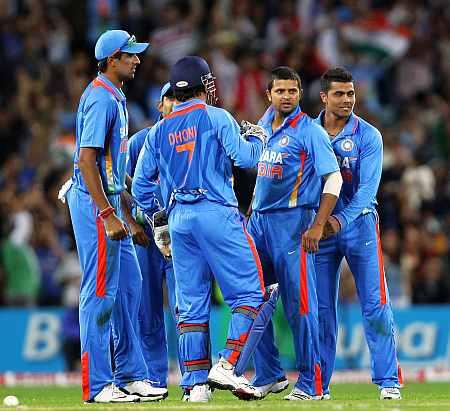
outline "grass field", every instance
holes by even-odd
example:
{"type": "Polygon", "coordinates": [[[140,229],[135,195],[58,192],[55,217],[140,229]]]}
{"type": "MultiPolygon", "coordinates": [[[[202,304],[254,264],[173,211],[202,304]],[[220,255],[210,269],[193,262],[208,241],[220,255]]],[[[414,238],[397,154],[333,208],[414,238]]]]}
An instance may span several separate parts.
{"type": "MultiPolygon", "coordinates": [[[[214,400],[207,404],[189,404],[180,402],[181,390],[174,386],[170,388],[170,396],[164,401],[159,403],[121,404],[84,404],[80,399],[80,387],[0,387],[0,400],[9,395],[16,395],[20,401],[20,406],[15,409],[29,410],[75,410],[100,409],[104,410],[129,409],[151,409],[170,410],[199,409],[219,411],[226,410],[243,410],[247,409],[265,411],[296,409],[349,410],[388,410],[392,411],[415,410],[450,410],[450,383],[441,383],[414,384],[410,383],[402,390],[403,400],[399,401],[378,401],[378,391],[373,385],[365,384],[337,384],[333,386],[333,400],[327,401],[288,402],[282,400],[284,394],[272,395],[261,401],[246,402],[240,401],[229,392],[221,391],[214,391],[214,400]]],[[[11,410],[15,408],[3,406],[1,401],[0,409],[11,410]]]]}
{"type": "Polygon", "coordinates": [[[345,410],[389,410],[393,411],[414,410],[422,410],[426,408],[430,410],[450,410],[450,383],[429,383],[425,384],[409,384],[402,390],[403,400],[399,401],[378,401],[378,391],[373,385],[365,384],[337,384],[333,386],[333,400],[327,401],[288,402],[282,400],[284,394],[272,395],[261,401],[246,402],[240,401],[227,391],[214,391],[214,401],[207,404],[189,404],[181,402],[181,391],[177,386],[170,387],[170,393],[167,399],[159,403],[121,404],[84,404],[80,399],[80,387],[0,387],[1,409],[14,409],[3,405],[3,398],[8,395],[15,395],[20,399],[20,405],[16,409],[29,410],[76,410],[99,409],[103,410],[136,409],[147,408],[165,410],[201,409],[218,411],[247,409],[265,411],[300,409],[345,410]]]}

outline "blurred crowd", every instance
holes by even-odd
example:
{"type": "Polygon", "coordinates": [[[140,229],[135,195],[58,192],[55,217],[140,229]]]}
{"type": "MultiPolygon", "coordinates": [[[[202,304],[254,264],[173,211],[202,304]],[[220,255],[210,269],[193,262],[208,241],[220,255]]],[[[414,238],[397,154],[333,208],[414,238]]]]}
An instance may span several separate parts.
{"type": "MultiPolygon", "coordinates": [[[[221,105],[234,114],[237,119],[258,120],[267,105],[264,94],[270,69],[278,65],[289,65],[298,71],[303,81],[304,95],[301,108],[313,117],[321,111],[318,79],[328,67],[341,65],[351,70],[356,80],[357,100],[355,111],[380,129],[384,139],[384,171],[378,196],[386,272],[394,305],[402,307],[412,304],[450,303],[449,243],[450,223],[450,10],[447,0],[265,0],[202,0],[180,1],[152,0],[1,0],[0,8],[0,305],[63,305],[76,308],[80,274],[67,208],[57,200],[58,189],[71,173],[76,109],[82,90],[96,74],[93,46],[97,37],[107,28],[121,28],[152,44],[139,67],[135,80],[125,86],[130,117],[130,134],[153,123],[157,117],[156,105],[161,87],[167,80],[169,66],[185,54],[200,54],[209,61],[216,76],[221,105]]],[[[235,184],[243,207],[247,208],[255,175],[240,172],[235,184]]],[[[340,298],[343,303],[352,303],[357,299],[349,270],[344,268],[340,298]]]]}

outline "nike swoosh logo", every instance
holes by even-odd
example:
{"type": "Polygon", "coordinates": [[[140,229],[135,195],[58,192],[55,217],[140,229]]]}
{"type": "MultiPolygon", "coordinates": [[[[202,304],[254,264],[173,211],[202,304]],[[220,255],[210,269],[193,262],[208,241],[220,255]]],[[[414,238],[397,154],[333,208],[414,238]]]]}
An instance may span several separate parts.
{"type": "Polygon", "coordinates": [[[365,244],[366,246],[370,245],[373,241],[374,240],[367,242],[365,244]]]}
{"type": "Polygon", "coordinates": [[[296,252],[296,250],[292,250],[294,251],[290,251],[289,250],[288,255],[290,255],[296,252]]]}

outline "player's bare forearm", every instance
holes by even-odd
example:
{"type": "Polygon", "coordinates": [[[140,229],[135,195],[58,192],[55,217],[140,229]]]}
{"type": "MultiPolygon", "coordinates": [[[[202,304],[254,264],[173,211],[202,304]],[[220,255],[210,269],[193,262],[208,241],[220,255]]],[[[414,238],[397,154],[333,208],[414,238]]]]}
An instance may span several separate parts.
{"type": "Polygon", "coordinates": [[[323,193],[321,199],[319,209],[316,215],[313,225],[314,226],[316,225],[324,227],[333,210],[334,209],[338,199],[338,197],[332,194],[328,193],[323,193]]]}
{"type": "Polygon", "coordinates": [[[131,208],[132,199],[130,194],[126,191],[122,191],[120,196],[122,208],[123,216],[127,224],[130,225],[134,222],[135,222],[134,218],[132,217],[131,208]]]}
{"type": "Polygon", "coordinates": [[[99,210],[104,210],[111,206],[104,191],[96,159],[97,153],[97,149],[93,148],[81,148],[78,164],[80,170],[84,181],[89,192],[99,210]]]}
{"type": "Polygon", "coordinates": [[[328,193],[323,193],[321,199],[320,206],[313,223],[310,229],[305,232],[302,237],[302,246],[306,252],[317,252],[319,248],[319,242],[323,235],[325,226],[336,204],[338,197],[332,194],[328,193]]]}
{"type": "Polygon", "coordinates": [[[148,247],[150,243],[149,239],[145,232],[144,228],[136,222],[132,215],[131,211],[132,197],[127,191],[123,191],[120,196],[121,198],[122,210],[124,218],[130,229],[132,237],[134,243],[144,247],[148,247]]]}
{"type": "Polygon", "coordinates": [[[128,230],[122,221],[113,210],[108,210],[112,207],[108,200],[104,191],[98,167],[96,161],[96,148],[81,148],[78,164],[80,170],[87,188],[96,205],[99,210],[104,224],[107,237],[113,240],[120,240],[128,235],[128,230]],[[102,215],[102,211],[106,211],[107,215],[102,215]]]}
{"type": "Polygon", "coordinates": [[[132,181],[132,179],[128,173],[127,172],[125,179],[126,188],[129,193],[131,193],[132,181]]]}

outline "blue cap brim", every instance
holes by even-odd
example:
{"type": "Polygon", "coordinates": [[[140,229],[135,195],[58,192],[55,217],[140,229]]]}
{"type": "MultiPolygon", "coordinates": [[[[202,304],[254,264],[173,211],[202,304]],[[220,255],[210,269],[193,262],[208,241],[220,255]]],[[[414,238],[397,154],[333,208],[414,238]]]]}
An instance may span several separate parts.
{"type": "Polygon", "coordinates": [[[171,86],[169,82],[163,86],[163,87],[160,94],[160,101],[162,101],[165,95],[171,90],[171,86]]]}
{"type": "Polygon", "coordinates": [[[134,43],[133,45],[129,46],[128,45],[120,49],[120,51],[127,53],[133,54],[137,54],[141,53],[146,50],[149,46],[149,43],[134,43]]]}

